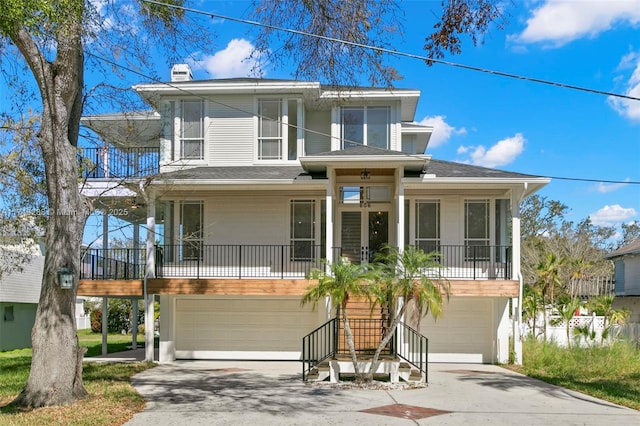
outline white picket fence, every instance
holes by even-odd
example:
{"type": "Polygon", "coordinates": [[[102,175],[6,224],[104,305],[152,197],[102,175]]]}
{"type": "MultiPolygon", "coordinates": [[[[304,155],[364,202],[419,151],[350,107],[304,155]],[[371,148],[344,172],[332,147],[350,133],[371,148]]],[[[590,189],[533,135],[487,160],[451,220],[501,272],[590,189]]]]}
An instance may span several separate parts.
{"type": "MultiPolygon", "coordinates": [[[[569,336],[572,345],[588,346],[602,343],[602,335],[606,325],[605,316],[587,315],[575,316],[569,321],[569,336]],[[586,327],[589,332],[589,337],[577,335],[574,330],[579,327],[586,327]]],[[[563,347],[567,347],[567,333],[566,324],[558,315],[549,315],[546,322],[546,337],[547,341],[552,341],[563,347]]],[[[614,339],[624,338],[634,342],[640,343],[640,324],[634,323],[621,326],[614,325],[610,330],[606,341],[614,339]]],[[[536,321],[536,329],[535,334],[539,339],[543,339],[545,335],[544,330],[545,323],[541,313],[536,321]]],[[[533,331],[531,322],[527,324],[523,324],[523,329],[524,335],[531,335],[533,331]]]]}

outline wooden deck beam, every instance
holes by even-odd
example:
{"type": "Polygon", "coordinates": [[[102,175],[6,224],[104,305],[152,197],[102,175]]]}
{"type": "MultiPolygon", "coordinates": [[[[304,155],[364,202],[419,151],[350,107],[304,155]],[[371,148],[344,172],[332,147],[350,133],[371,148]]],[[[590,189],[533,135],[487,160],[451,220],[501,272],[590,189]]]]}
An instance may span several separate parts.
{"type": "MultiPolygon", "coordinates": [[[[185,295],[219,295],[242,296],[302,296],[315,281],[304,279],[239,279],[219,278],[215,279],[175,278],[156,278],[147,280],[147,294],[185,295]]],[[[519,281],[507,280],[450,280],[450,297],[518,297],[519,291],[519,281]]],[[[135,297],[143,297],[143,280],[80,280],[78,290],[78,296],[135,297]]]]}

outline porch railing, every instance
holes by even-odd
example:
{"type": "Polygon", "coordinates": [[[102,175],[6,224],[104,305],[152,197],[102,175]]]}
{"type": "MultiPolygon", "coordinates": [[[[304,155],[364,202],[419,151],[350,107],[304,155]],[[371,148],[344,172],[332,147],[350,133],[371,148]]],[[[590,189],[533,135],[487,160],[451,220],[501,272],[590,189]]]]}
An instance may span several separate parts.
{"type": "Polygon", "coordinates": [[[205,245],[191,242],[187,244],[157,246],[156,252],[156,276],[161,277],[211,278],[277,278],[304,277],[314,268],[321,268],[324,255],[324,246],[316,245],[205,245]]]}
{"type": "Polygon", "coordinates": [[[98,179],[107,178],[121,178],[144,177],[158,173],[159,169],[159,148],[155,147],[138,147],[118,148],[112,147],[94,148],[81,148],[77,155],[82,177],[98,179]]]}
{"type": "Polygon", "coordinates": [[[101,280],[106,279],[110,280],[121,279],[142,279],[145,273],[146,251],[144,248],[115,248],[111,249],[90,249],[82,252],[80,279],[101,280]]]}
{"type": "MultiPolygon", "coordinates": [[[[306,277],[313,268],[323,268],[322,259],[325,255],[326,250],[324,246],[307,244],[289,245],[204,245],[197,242],[189,242],[184,244],[160,245],[155,248],[156,277],[177,278],[268,278],[277,279],[306,277]]],[[[438,254],[436,258],[442,266],[425,270],[425,272],[435,278],[480,280],[487,279],[503,280],[512,278],[511,246],[483,246],[441,245],[435,250],[438,254]]],[[[105,251],[101,249],[89,249],[83,258],[82,279],[140,279],[143,275],[146,261],[144,248],[134,249],[117,248],[105,251]]],[[[334,248],[334,260],[342,254],[340,248],[334,248]]],[[[352,263],[361,261],[351,258],[352,263]]]]}
{"type": "MultiPolygon", "coordinates": [[[[435,277],[439,276],[450,279],[493,279],[502,280],[512,279],[512,246],[448,245],[423,245],[419,247],[428,253],[433,252],[438,254],[433,258],[440,264],[442,268],[432,268],[426,272],[435,277]]],[[[375,259],[375,253],[369,253],[344,255],[344,251],[337,247],[334,251],[334,257],[343,256],[355,263],[359,263],[363,260],[362,256],[366,256],[371,259],[375,259]]]]}

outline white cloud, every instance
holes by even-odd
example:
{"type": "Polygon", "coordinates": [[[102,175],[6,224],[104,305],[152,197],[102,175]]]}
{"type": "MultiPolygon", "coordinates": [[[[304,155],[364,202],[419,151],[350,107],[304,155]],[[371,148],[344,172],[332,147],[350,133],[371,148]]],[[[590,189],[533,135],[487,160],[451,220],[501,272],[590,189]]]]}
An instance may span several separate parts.
{"type": "Polygon", "coordinates": [[[444,144],[454,135],[463,135],[467,134],[467,130],[464,128],[456,128],[445,122],[446,116],[440,115],[428,116],[424,118],[416,124],[433,127],[433,132],[429,142],[429,148],[435,148],[444,144]]]}
{"type": "Polygon", "coordinates": [[[197,66],[203,68],[215,78],[221,78],[244,77],[255,75],[257,74],[262,75],[259,58],[252,58],[251,54],[254,48],[253,44],[247,40],[243,39],[232,39],[228,44],[226,48],[220,51],[211,56],[206,56],[195,62],[197,66]]]}
{"type": "MultiPolygon", "coordinates": [[[[623,89],[623,94],[637,98],[640,98],[640,52],[631,52],[623,57],[618,67],[620,70],[633,69],[630,76],[623,89]]],[[[610,96],[607,100],[610,105],[622,116],[634,121],[640,121],[640,101],[610,96]]]]}
{"type": "Polygon", "coordinates": [[[462,146],[457,149],[458,154],[469,154],[469,160],[472,164],[487,167],[494,167],[507,165],[515,160],[524,150],[524,145],[526,140],[520,132],[515,135],[499,141],[488,149],[484,146],[462,146]]]}
{"type": "Polygon", "coordinates": [[[625,208],[617,204],[609,206],[610,205],[605,205],[605,206],[589,216],[593,224],[599,226],[610,226],[619,225],[638,215],[638,212],[633,208],[625,208]]]}
{"type": "MultiPolygon", "coordinates": [[[[592,188],[593,191],[601,193],[608,193],[613,192],[627,185],[628,184],[622,183],[608,183],[600,182],[592,188]]],[[[629,182],[631,178],[627,178],[626,177],[625,182],[629,182]]]]}
{"type": "Polygon", "coordinates": [[[640,23],[640,0],[592,1],[560,1],[546,0],[543,4],[534,10],[531,17],[527,20],[525,29],[520,34],[509,36],[510,40],[524,44],[545,42],[554,47],[559,47],[572,41],[586,36],[593,37],[622,23],[628,23],[635,26],[640,23]]]}

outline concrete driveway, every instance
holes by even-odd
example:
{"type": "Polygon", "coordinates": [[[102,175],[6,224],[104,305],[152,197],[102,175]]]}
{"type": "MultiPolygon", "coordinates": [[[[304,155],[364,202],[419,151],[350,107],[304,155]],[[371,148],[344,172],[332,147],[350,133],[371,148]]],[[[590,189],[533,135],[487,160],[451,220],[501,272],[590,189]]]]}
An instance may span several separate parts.
{"type": "Polygon", "coordinates": [[[493,365],[447,364],[430,364],[429,386],[417,389],[372,390],[333,388],[328,384],[312,385],[301,382],[301,364],[292,362],[234,362],[184,361],[159,366],[136,375],[131,382],[147,402],[146,410],[135,415],[127,425],[136,426],[189,424],[194,425],[397,425],[612,425],[640,425],[640,412],[609,403],[523,376],[493,365]]]}

